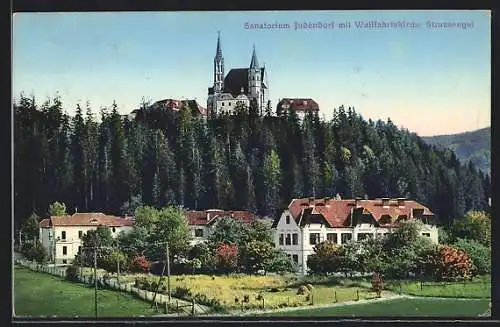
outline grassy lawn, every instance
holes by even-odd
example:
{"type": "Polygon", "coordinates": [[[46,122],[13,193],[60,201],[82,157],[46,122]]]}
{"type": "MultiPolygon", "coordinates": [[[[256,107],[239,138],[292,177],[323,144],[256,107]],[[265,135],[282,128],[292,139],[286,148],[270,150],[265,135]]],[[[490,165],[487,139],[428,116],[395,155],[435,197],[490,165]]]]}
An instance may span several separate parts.
{"type": "MultiPolygon", "coordinates": [[[[262,308],[262,300],[258,299],[259,295],[264,298],[264,309],[305,306],[310,304],[311,298],[307,299],[307,294],[301,295],[297,294],[297,289],[307,281],[295,277],[274,275],[260,276],[238,275],[220,276],[198,275],[183,275],[179,276],[171,276],[171,288],[173,296],[176,296],[176,288],[188,288],[192,295],[201,294],[210,299],[217,299],[226,310],[241,309],[241,302],[245,296],[249,296],[249,302],[243,304],[246,309],[257,309],[262,308]],[[234,299],[238,297],[238,303],[234,299]]],[[[356,300],[359,294],[359,300],[373,298],[375,293],[359,284],[336,284],[335,285],[321,284],[314,285],[312,299],[314,305],[356,300]]],[[[121,279],[132,282],[138,275],[128,276],[121,279]]],[[[147,276],[150,281],[158,281],[160,277],[154,276],[147,276]]],[[[390,291],[385,291],[382,295],[388,295],[390,291]]],[[[166,278],[162,284],[166,286],[166,278]]]]}
{"type": "MultiPolygon", "coordinates": [[[[47,274],[35,272],[23,267],[16,266],[14,272],[14,305],[16,316],[25,316],[90,317],[94,317],[94,289],[90,287],[65,281],[47,274]]],[[[157,314],[154,309],[150,309],[150,304],[135,298],[133,295],[108,290],[98,290],[98,313],[99,317],[126,317],[157,314]]]]}
{"type": "Polygon", "coordinates": [[[388,282],[386,288],[393,291],[416,296],[443,297],[482,298],[491,298],[491,276],[484,276],[479,278],[475,278],[472,282],[436,283],[431,283],[439,285],[427,285],[424,283],[421,290],[420,282],[416,282],[404,281],[400,283],[394,282],[388,282]]]}
{"type": "Polygon", "coordinates": [[[450,299],[395,299],[382,302],[378,302],[362,304],[356,304],[327,308],[309,309],[269,313],[260,316],[305,316],[310,317],[314,316],[318,317],[323,316],[366,317],[371,316],[399,317],[403,316],[410,317],[424,316],[435,317],[476,317],[484,312],[488,309],[489,299],[472,299],[468,300],[450,299]]]}

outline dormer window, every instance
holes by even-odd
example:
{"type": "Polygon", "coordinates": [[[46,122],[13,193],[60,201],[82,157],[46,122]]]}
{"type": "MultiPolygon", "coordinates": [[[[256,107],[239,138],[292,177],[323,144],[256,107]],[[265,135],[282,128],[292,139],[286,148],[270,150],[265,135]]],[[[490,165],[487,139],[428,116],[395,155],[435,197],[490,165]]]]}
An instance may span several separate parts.
{"type": "Polygon", "coordinates": [[[290,224],[290,217],[288,214],[286,217],[286,224],[290,224]]]}
{"type": "Polygon", "coordinates": [[[98,222],[99,221],[95,218],[92,218],[90,221],[91,224],[97,224],[98,222]]]}

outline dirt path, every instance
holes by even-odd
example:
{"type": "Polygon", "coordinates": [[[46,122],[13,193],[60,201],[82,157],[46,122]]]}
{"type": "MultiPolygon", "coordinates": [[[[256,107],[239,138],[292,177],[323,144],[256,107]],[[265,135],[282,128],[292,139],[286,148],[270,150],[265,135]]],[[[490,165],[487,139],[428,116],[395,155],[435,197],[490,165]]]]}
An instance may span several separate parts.
{"type": "Polygon", "coordinates": [[[239,313],[233,312],[237,315],[245,316],[249,315],[282,312],[317,309],[350,305],[371,303],[375,302],[379,302],[391,300],[399,298],[406,298],[410,297],[406,295],[390,294],[386,296],[379,298],[370,299],[355,301],[349,301],[338,303],[333,303],[317,305],[309,306],[293,307],[283,308],[271,310],[250,310],[243,313],[239,312],[239,313]]]}

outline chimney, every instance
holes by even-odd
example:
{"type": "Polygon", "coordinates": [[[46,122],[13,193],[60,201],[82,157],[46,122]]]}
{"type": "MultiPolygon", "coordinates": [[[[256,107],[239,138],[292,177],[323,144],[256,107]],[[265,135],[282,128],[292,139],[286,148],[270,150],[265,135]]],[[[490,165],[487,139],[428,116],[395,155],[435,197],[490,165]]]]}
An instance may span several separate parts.
{"type": "Polygon", "coordinates": [[[313,205],[314,204],[314,200],[316,200],[312,197],[309,197],[308,201],[309,199],[309,205],[313,205]]]}
{"type": "Polygon", "coordinates": [[[354,204],[357,209],[359,206],[359,201],[363,198],[359,197],[356,197],[354,200],[354,204]]]}
{"type": "Polygon", "coordinates": [[[399,198],[397,199],[398,205],[399,207],[403,207],[405,206],[405,202],[406,198],[399,198]]]}
{"type": "Polygon", "coordinates": [[[75,214],[78,213],[78,207],[75,206],[75,214]]]}
{"type": "Polygon", "coordinates": [[[391,199],[387,198],[383,198],[381,199],[382,201],[382,206],[384,207],[388,207],[389,205],[389,200],[391,199]]]}
{"type": "Polygon", "coordinates": [[[210,220],[210,212],[208,211],[206,211],[206,217],[207,221],[210,220]]]}

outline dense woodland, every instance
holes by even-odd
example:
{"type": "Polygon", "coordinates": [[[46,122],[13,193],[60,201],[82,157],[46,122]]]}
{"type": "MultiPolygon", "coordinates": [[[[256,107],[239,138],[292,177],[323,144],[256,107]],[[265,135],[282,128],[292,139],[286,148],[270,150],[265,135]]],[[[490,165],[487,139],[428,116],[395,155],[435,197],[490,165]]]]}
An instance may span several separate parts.
{"type": "Polygon", "coordinates": [[[47,216],[49,204],[59,200],[67,204],[68,212],[104,212],[110,214],[122,214],[126,203],[138,202],[156,207],[175,205],[191,209],[247,209],[262,215],[273,215],[293,198],[314,196],[318,197],[339,195],[343,198],[407,197],[423,203],[436,213],[445,226],[469,210],[487,210],[487,200],[491,192],[490,176],[478,171],[472,164],[462,165],[451,150],[441,150],[427,144],[415,134],[399,129],[391,122],[365,120],[352,108],[336,108],[333,119],[326,121],[311,113],[302,124],[294,112],[272,113],[270,107],[260,116],[253,102],[248,109],[241,106],[234,114],[204,119],[193,115],[194,110],[169,111],[151,108],[143,101],[139,114],[132,120],[121,114],[116,104],[95,114],[89,104],[77,107],[75,116],[69,116],[59,96],[39,104],[33,97],[21,96],[15,105],[14,156],[15,216],[16,227],[33,212],[42,217],[47,216]]]}

